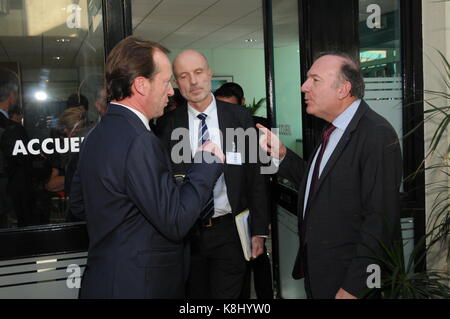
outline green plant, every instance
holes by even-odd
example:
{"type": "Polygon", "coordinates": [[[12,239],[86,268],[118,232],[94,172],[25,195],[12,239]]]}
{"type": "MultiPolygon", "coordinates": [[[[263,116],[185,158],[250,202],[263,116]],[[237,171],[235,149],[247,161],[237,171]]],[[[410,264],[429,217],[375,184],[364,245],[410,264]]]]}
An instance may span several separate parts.
{"type": "MultiPolygon", "coordinates": [[[[433,207],[431,213],[429,228],[432,233],[431,241],[444,243],[448,239],[450,226],[450,188],[448,182],[450,175],[450,165],[449,161],[450,145],[447,145],[447,149],[443,155],[436,154],[440,144],[446,136],[445,133],[449,132],[450,116],[450,104],[449,106],[450,96],[447,90],[450,90],[450,63],[442,53],[438,51],[442,61],[444,72],[440,74],[447,91],[439,91],[427,90],[424,92],[431,97],[424,101],[430,108],[424,112],[426,117],[425,121],[437,120],[437,127],[431,140],[429,149],[426,158],[434,156],[440,156],[440,163],[426,167],[425,170],[435,170],[447,177],[447,183],[436,185],[428,185],[435,187],[436,195],[433,207]],[[443,101],[444,105],[435,104],[440,101],[443,101]]],[[[448,256],[450,256],[450,245],[448,248],[448,256]]]]}
{"type": "Polygon", "coordinates": [[[428,172],[435,173],[439,176],[446,177],[443,182],[433,182],[425,185],[427,190],[434,192],[435,196],[428,220],[427,233],[415,246],[407,262],[405,262],[403,255],[403,248],[401,243],[388,247],[382,244],[383,255],[375,257],[387,274],[382,281],[381,291],[383,298],[450,298],[450,276],[448,272],[429,269],[427,271],[415,272],[415,266],[424,261],[433,247],[440,245],[440,249],[447,249],[447,260],[450,255],[450,246],[444,246],[449,240],[450,218],[450,189],[448,181],[450,174],[450,165],[449,161],[450,147],[447,142],[446,150],[442,156],[442,144],[445,140],[450,127],[450,93],[450,64],[443,54],[438,51],[442,61],[444,72],[440,72],[446,91],[424,90],[427,98],[422,102],[429,107],[424,111],[424,120],[403,138],[408,137],[427,122],[435,123],[436,127],[420,167],[412,174],[406,177],[404,181],[415,178],[420,173],[428,172]],[[436,164],[426,165],[427,160],[434,159],[436,164]]]}
{"type": "Polygon", "coordinates": [[[382,269],[383,276],[379,290],[368,289],[364,295],[366,297],[371,297],[380,292],[383,299],[446,299],[450,298],[450,277],[448,273],[441,271],[430,270],[421,272],[414,272],[415,265],[424,261],[428,250],[433,244],[429,245],[424,251],[421,246],[426,245],[426,235],[417,244],[406,262],[405,261],[403,251],[403,244],[400,242],[387,246],[379,241],[378,242],[382,249],[382,256],[379,255],[371,258],[375,259],[382,269]]]}
{"type": "Polygon", "coordinates": [[[253,100],[251,104],[246,104],[245,107],[247,107],[250,111],[253,116],[259,108],[265,104],[266,100],[266,98],[261,98],[257,103],[254,97],[253,100]]]}

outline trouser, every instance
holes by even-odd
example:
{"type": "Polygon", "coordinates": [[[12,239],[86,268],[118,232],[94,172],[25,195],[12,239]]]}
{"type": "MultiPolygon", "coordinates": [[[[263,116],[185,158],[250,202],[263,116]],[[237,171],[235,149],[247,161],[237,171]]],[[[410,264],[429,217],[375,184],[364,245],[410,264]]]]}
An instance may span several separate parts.
{"type": "Polygon", "coordinates": [[[302,250],[303,251],[302,255],[304,271],[304,284],[306,295],[308,299],[313,299],[312,291],[311,290],[310,277],[308,265],[307,256],[307,246],[306,244],[302,250]]]}
{"type": "Polygon", "coordinates": [[[228,214],[214,219],[205,223],[211,226],[199,225],[197,230],[193,235],[191,239],[191,257],[190,270],[187,283],[186,297],[191,298],[236,299],[240,297],[246,269],[246,263],[233,216],[228,214]]]}
{"type": "Polygon", "coordinates": [[[273,299],[272,275],[271,270],[271,265],[269,257],[267,253],[266,247],[264,244],[264,251],[261,255],[247,263],[247,269],[242,292],[240,298],[243,299],[249,299],[251,295],[251,275],[253,271],[253,279],[256,296],[259,299],[273,299]]]}

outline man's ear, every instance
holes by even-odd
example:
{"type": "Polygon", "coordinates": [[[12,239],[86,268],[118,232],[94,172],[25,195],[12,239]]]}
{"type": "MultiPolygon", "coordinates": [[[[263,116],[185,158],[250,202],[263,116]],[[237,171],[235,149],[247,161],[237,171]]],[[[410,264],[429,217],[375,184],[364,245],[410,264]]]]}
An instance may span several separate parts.
{"type": "Polygon", "coordinates": [[[147,91],[148,82],[146,78],[141,76],[137,76],[133,81],[132,86],[134,93],[141,95],[145,95],[147,91]]]}
{"type": "Polygon", "coordinates": [[[246,105],[246,100],[244,96],[242,99],[242,105],[246,105]]]}
{"type": "Polygon", "coordinates": [[[352,87],[350,82],[348,81],[344,81],[341,85],[338,92],[338,97],[339,99],[343,99],[347,97],[351,94],[351,89],[352,87]]]}

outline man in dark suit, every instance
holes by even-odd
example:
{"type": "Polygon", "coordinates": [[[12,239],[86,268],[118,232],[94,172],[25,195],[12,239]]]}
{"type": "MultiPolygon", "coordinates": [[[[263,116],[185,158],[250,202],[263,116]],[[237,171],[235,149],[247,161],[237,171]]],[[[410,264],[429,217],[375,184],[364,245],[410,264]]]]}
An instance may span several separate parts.
{"type": "Polygon", "coordinates": [[[184,287],[188,263],[188,256],[184,246],[183,239],[200,215],[201,208],[207,200],[212,187],[223,170],[223,155],[218,147],[212,143],[205,143],[196,154],[196,162],[188,173],[188,181],[180,188],[173,181],[169,157],[163,146],[148,126],[149,120],[163,114],[163,110],[173,92],[170,82],[172,75],[171,64],[166,55],[168,51],[157,44],[132,37],[128,37],[115,46],[106,60],[106,85],[109,104],[107,113],[85,139],[82,145],[78,167],[73,180],[71,192],[71,210],[77,218],[86,218],[89,237],[89,247],[87,265],[83,276],[80,293],[80,298],[179,298],[184,296],[184,287]],[[208,155],[214,161],[209,165],[201,158],[208,155]],[[211,156],[210,151],[221,157],[211,156]]]}
{"type": "Polygon", "coordinates": [[[323,119],[329,123],[323,134],[322,139],[306,165],[296,154],[286,148],[273,133],[260,126],[264,133],[260,140],[261,145],[276,161],[281,159],[278,173],[297,183],[299,190],[298,212],[299,222],[300,245],[293,272],[294,279],[304,278],[307,295],[311,298],[354,298],[363,296],[368,290],[368,265],[379,264],[376,257],[383,257],[381,243],[388,245],[400,239],[399,194],[402,172],[402,159],[397,135],[391,125],[382,117],[373,111],[362,98],[364,94],[364,83],[360,69],[356,62],[346,54],[336,52],[322,55],[312,64],[302,88],[307,106],[307,113],[323,119]]]}
{"type": "MultiPolygon", "coordinates": [[[[255,258],[263,252],[264,236],[268,236],[268,223],[267,200],[264,181],[260,173],[260,165],[249,161],[250,138],[244,140],[246,152],[238,144],[243,134],[230,138],[226,133],[226,128],[233,129],[254,130],[254,125],[249,111],[244,107],[215,100],[211,90],[211,82],[212,72],[205,57],[198,52],[190,50],[179,53],[173,63],[176,83],[187,103],[164,116],[158,122],[158,134],[169,151],[173,153],[174,146],[184,142],[188,147],[183,150],[183,154],[172,154],[173,168],[175,174],[183,176],[190,167],[181,158],[190,158],[193,150],[200,140],[206,138],[221,146],[227,153],[227,160],[223,174],[218,180],[211,195],[210,205],[205,207],[202,211],[208,211],[209,218],[200,222],[190,238],[191,248],[191,266],[187,287],[187,298],[238,298],[242,288],[246,265],[237,230],[234,217],[245,209],[249,209],[251,233],[252,257],[255,258]],[[171,133],[178,128],[183,128],[189,132],[183,136],[171,133]]],[[[254,146],[258,146],[257,139],[254,146]]]]}
{"type": "MultiPolygon", "coordinates": [[[[264,247],[264,252],[256,258],[249,261],[247,265],[247,270],[240,299],[250,299],[251,295],[251,278],[253,273],[254,290],[258,299],[273,299],[272,274],[270,259],[265,244],[264,247]]],[[[244,106],[246,101],[242,87],[238,84],[234,82],[226,82],[214,92],[216,100],[244,106]]],[[[255,124],[259,123],[267,127],[269,126],[267,118],[252,115],[255,124]]],[[[270,184],[269,175],[266,175],[264,179],[266,183],[266,189],[270,190],[270,184]]],[[[270,196],[269,191],[268,193],[268,199],[270,196]]]]}
{"type": "Polygon", "coordinates": [[[14,147],[17,141],[21,141],[26,145],[28,142],[28,135],[24,127],[16,121],[9,119],[8,111],[16,104],[18,97],[19,80],[16,74],[10,70],[0,69],[0,164],[0,227],[8,227],[7,221],[9,209],[9,203],[11,203],[17,218],[18,223],[18,227],[31,226],[34,222],[33,217],[34,201],[31,156],[21,154],[13,155],[14,147]]]}

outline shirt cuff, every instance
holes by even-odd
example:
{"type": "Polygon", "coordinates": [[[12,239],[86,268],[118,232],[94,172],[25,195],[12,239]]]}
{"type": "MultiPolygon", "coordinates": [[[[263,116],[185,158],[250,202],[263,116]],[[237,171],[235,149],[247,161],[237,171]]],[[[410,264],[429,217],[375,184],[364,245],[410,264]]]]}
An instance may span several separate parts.
{"type": "Polygon", "coordinates": [[[285,156],[284,157],[279,159],[277,158],[272,157],[271,160],[273,164],[274,165],[278,168],[283,160],[284,160],[285,156]]]}

